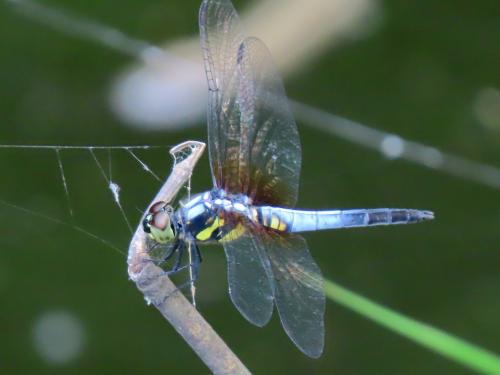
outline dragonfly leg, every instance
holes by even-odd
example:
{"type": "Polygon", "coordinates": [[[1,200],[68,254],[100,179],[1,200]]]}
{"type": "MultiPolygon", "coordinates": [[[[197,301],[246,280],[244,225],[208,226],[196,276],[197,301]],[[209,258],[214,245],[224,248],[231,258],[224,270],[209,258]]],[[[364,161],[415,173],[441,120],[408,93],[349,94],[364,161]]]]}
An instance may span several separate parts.
{"type": "Polygon", "coordinates": [[[173,268],[169,270],[164,272],[163,274],[168,276],[176,274],[186,269],[190,266],[190,264],[186,264],[186,265],[181,266],[177,268],[173,267],[173,268]]]}
{"type": "Polygon", "coordinates": [[[181,291],[189,286],[192,296],[192,301],[194,306],[196,306],[195,297],[195,287],[194,285],[198,278],[199,274],[199,268],[201,260],[201,253],[198,247],[193,243],[192,243],[190,248],[188,248],[191,253],[192,262],[188,264],[181,266],[174,266],[171,271],[167,271],[163,274],[168,276],[189,268],[190,271],[189,280],[177,287],[177,288],[167,295],[166,300],[171,296],[177,292],[181,291]]]}
{"type": "Polygon", "coordinates": [[[190,270],[190,279],[189,283],[193,283],[197,280],[199,273],[199,267],[202,260],[200,250],[195,244],[191,244],[192,248],[189,250],[191,253],[191,262],[185,265],[181,265],[184,252],[184,247],[179,247],[178,249],[172,249],[163,260],[164,261],[168,260],[172,257],[176,250],[177,250],[177,255],[175,263],[173,267],[169,270],[164,272],[164,274],[169,276],[177,273],[189,268],[190,270]]]}
{"type": "Polygon", "coordinates": [[[160,263],[162,263],[166,262],[172,257],[175,252],[176,248],[175,247],[171,247],[165,255],[161,258],[160,263]]]}
{"type": "Polygon", "coordinates": [[[157,264],[162,264],[168,261],[174,254],[179,247],[178,242],[177,242],[172,245],[167,247],[168,246],[155,242],[151,241],[148,251],[151,255],[151,259],[157,264]],[[157,256],[156,253],[160,253],[157,256]]]}
{"type": "Polygon", "coordinates": [[[165,301],[166,300],[175,294],[175,293],[180,292],[185,289],[191,286],[191,281],[188,281],[184,283],[177,287],[165,297],[165,301]]]}
{"type": "Polygon", "coordinates": [[[172,268],[164,272],[164,275],[168,275],[168,276],[179,272],[189,267],[189,264],[188,264],[181,266],[183,256],[184,252],[184,246],[176,246],[172,247],[159,263],[164,263],[168,261],[175,253],[176,255],[176,259],[174,264],[172,268]]]}
{"type": "Polygon", "coordinates": [[[196,252],[199,262],[198,264],[201,264],[203,261],[203,259],[200,251],[198,246],[195,245],[195,248],[196,252]]]}
{"type": "Polygon", "coordinates": [[[177,272],[181,267],[182,258],[184,253],[184,246],[180,246],[177,250],[177,255],[175,263],[173,268],[172,269],[173,272],[177,272]]]}

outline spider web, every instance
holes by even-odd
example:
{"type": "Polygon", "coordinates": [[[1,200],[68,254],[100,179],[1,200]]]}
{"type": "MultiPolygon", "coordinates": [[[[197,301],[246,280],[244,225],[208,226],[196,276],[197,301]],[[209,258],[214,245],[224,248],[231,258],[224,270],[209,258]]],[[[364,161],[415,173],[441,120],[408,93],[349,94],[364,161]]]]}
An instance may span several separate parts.
{"type": "MultiPolygon", "coordinates": [[[[114,178],[114,165],[113,158],[120,154],[137,166],[136,170],[144,172],[157,186],[162,180],[145,161],[137,155],[136,151],[159,149],[167,156],[168,147],[158,146],[132,146],[128,145],[120,146],[77,146],[55,145],[0,145],[0,150],[35,150],[41,153],[53,152],[55,156],[55,162],[59,173],[58,180],[64,195],[67,214],[69,221],[63,220],[35,209],[5,200],[0,198],[0,204],[11,209],[75,230],[102,243],[125,256],[126,252],[109,240],[79,224],[76,217],[78,212],[74,209],[74,199],[72,189],[72,179],[68,177],[65,159],[65,153],[72,151],[90,155],[90,160],[85,163],[91,166],[92,162],[104,181],[103,186],[106,186],[109,192],[108,197],[113,203],[122,218],[127,230],[132,233],[133,227],[122,200],[122,185],[114,178]]],[[[188,151],[184,151],[178,158],[182,159],[187,155],[188,151]]]]}

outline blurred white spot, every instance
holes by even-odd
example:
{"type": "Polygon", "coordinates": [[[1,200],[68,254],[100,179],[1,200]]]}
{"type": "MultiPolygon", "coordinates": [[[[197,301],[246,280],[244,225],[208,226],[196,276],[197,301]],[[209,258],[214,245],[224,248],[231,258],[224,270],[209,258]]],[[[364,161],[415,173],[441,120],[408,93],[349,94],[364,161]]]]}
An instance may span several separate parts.
{"type": "Polygon", "coordinates": [[[46,361],[52,364],[62,365],[74,359],[80,355],[82,351],[85,339],[83,326],[80,320],[70,313],[65,311],[51,311],[45,313],[38,317],[37,321],[35,322],[33,335],[35,348],[40,356],[46,361]]]}
{"type": "MultiPolygon", "coordinates": [[[[136,126],[141,125],[146,129],[155,129],[159,130],[177,128],[198,122],[206,112],[207,90],[202,64],[196,64],[188,63],[180,64],[178,59],[174,59],[172,63],[161,66],[148,65],[119,76],[112,89],[111,96],[111,104],[116,114],[127,124],[136,126]]],[[[156,52],[150,49],[151,55],[147,58],[151,59],[156,52]]]]}
{"type": "Polygon", "coordinates": [[[500,91],[494,88],[489,87],[481,89],[477,94],[474,104],[474,110],[477,117],[481,124],[486,127],[492,130],[500,130],[500,91]]]}
{"type": "Polygon", "coordinates": [[[405,150],[405,145],[404,140],[400,137],[396,135],[387,135],[382,139],[380,146],[380,151],[388,158],[393,159],[398,158],[402,155],[405,150]]]}
{"type": "Polygon", "coordinates": [[[438,168],[442,166],[443,162],[443,156],[440,150],[436,149],[437,148],[425,146],[425,150],[423,150],[421,155],[422,161],[427,167],[434,168],[438,168]]]}
{"type": "MultiPolygon", "coordinates": [[[[379,31],[385,22],[385,15],[382,7],[379,1],[373,1],[369,2],[364,2],[365,9],[359,12],[359,17],[351,23],[351,27],[346,32],[346,37],[352,40],[359,40],[367,38],[373,35],[379,31]]],[[[353,4],[352,0],[350,4],[353,4]]]]}
{"type": "Polygon", "coordinates": [[[141,51],[141,58],[147,63],[159,63],[164,61],[168,58],[164,50],[158,47],[154,46],[149,46],[141,51]]]}
{"type": "MultiPolygon", "coordinates": [[[[126,124],[146,130],[171,130],[202,122],[206,114],[207,100],[207,85],[202,62],[199,36],[169,42],[168,49],[163,50],[153,46],[146,47],[139,53],[144,65],[133,67],[119,76],[111,91],[110,98],[113,110],[126,124]]],[[[382,22],[382,10],[378,1],[368,0],[312,0],[308,2],[301,0],[268,0],[255,2],[243,15],[243,23],[248,27],[249,35],[261,37],[269,48],[282,76],[299,69],[305,69],[308,63],[322,52],[334,45],[347,40],[365,37],[375,32],[382,22]],[[300,46],[300,48],[290,48],[290,46],[300,46]]],[[[124,44],[123,39],[117,47],[135,51],[136,46],[124,44]]],[[[101,38],[107,43],[108,38],[101,38]]]]}
{"type": "Polygon", "coordinates": [[[113,29],[108,29],[106,30],[101,30],[100,36],[103,42],[109,45],[113,46],[120,43],[123,39],[123,34],[117,30],[113,29]]]}

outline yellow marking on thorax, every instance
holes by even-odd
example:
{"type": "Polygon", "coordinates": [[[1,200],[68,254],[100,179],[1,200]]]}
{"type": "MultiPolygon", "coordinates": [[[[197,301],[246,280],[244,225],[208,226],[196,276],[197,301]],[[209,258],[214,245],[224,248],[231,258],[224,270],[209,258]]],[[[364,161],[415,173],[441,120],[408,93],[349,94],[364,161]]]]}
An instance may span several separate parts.
{"type": "Polygon", "coordinates": [[[215,217],[213,224],[199,232],[196,236],[196,239],[201,241],[205,241],[211,238],[212,235],[214,231],[224,224],[224,223],[223,219],[219,219],[219,217],[215,217]]]}

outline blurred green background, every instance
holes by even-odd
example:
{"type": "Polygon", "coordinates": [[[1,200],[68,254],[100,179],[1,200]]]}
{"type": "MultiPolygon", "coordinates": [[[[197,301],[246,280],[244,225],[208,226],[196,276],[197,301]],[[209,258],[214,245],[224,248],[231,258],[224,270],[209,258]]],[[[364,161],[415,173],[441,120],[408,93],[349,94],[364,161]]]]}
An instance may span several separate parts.
{"type": "MultiPolygon", "coordinates": [[[[433,209],[438,219],[422,225],[307,234],[310,249],[326,277],[387,306],[500,353],[500,318],[499,190],[398,160],[388,160],[378,153],[330,136],[299,122],[304,152],[299,206],[308,208],[403,207],[433,209]]],[[[478,96],[500,90],[500,3],[493,1],[379,1],[380,23],[371,34],[328,50],[284,82],[290,97],[378,128],[482,162],[500,166],[500,118],[485,124],[477,114],[478,96]]],[[[2,373],[72,374],[103,373],[209,373],[205,367],[155,309],[147,306],[133,283],[127,280],[125,256],[72,229],[0,204],[0,369],[2,373]],[[46,341],[61,344],[72,356],[45,352],[46,341]],[[71,333],[69,341],[48,328],[55,326],[71,333]]],[[[206,140],[204,121],[199,126],[173,132],[140,131],[125,127],[109,109],[108,91],[115,74],[132,62],[131,58],[94,44],[67,36],[15,14],[5,2],[0,2],[0,144],[55,144],[74,145],[151,144],[169,146],[188,139],[206,140]]],[[[223,251],[219,247],[206,248],[199,283],[199,310],[254,374],[466,374],[471,372],[394,334],[333,303],[327,303],[325,353],[314,361],[301,354],[286,337],[276,316],[262,329],[249,325],[228,299],[223,251]]],[[[61,151],[75,219],[71,219],[54,151],[0,149],[0,199],[69,223],[74,222],[125,250],[131,236],[89,151],[61,151]]],[[[44,2],[116,27],[129,34],[156,43],[196,34],[199,1],[46,1],[44,2]]],[[[111,152],[112,177],[122,188],[122,202],[134,225],[160,185],[123,151],[111,152]]],[[[154,171],[165,177],[172,163],[166,148],[136,152],[154,171]]],[[[193,182],[194,192],[210,188],[208,161],[206,155],[197,167],[193,182]]],[[[95,151],[106,170],[109,158],[107,151],[95,151]]],[[[238,10],[246,7],[244,1],[234,1],[238,10]]]]}

